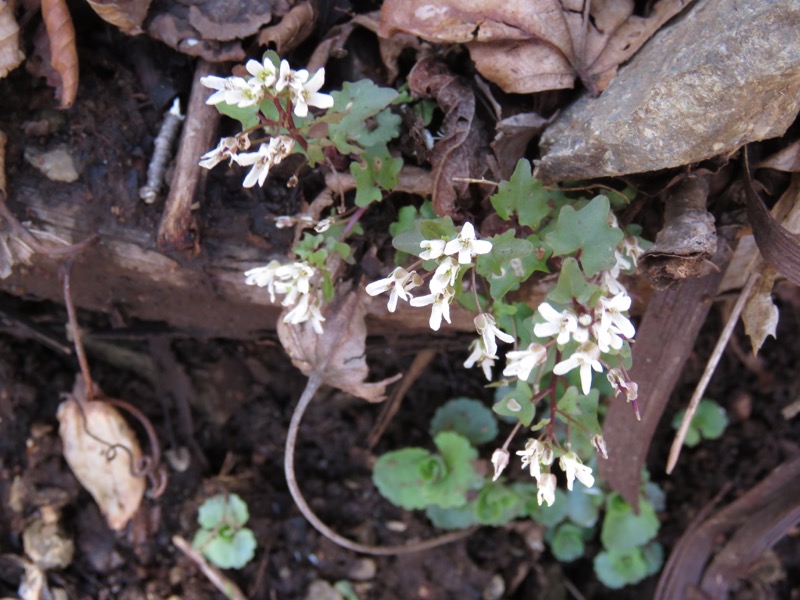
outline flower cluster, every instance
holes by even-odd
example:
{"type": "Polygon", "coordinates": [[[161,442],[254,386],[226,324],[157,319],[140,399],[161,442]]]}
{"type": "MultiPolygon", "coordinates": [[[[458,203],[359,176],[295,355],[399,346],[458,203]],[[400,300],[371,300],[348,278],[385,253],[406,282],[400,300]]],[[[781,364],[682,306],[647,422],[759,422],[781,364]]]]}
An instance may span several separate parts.
{"type": "Polygon", "coordinates": [[[272,303],[276,302],[276,294],[284,296],[280,304],[290,309],[284,316],[284,322],[292,324],[299,324],[310,320],[313,329],[319,334],[323,333],[322,322],[325,320],[321,313],[322,300],[320,291],[314,286],[314,279],[317,273],[315,268],[304,262],[296,262],[282,264],[275,260],[264,266],[245,271],[245,284],[267,288],[272,303]]]}
{"type": "MultiPolygon", "coordinates": [[[[207,104],[215,105],[221,103],[242,108],[259,105],[264,99],[272,98],[281,113],[283,127],[291,134],[294,126],[291,113],[298,117],[307,117],[309,105],[321,108],[330,108],[333,104],[332,96],[318,92],[324,82],[324,69],[320,69],[311,77],[307,70],[292,70],[287,61],[283,60],[278,68],[268,57],[261,62],[251,59],[244,65],[250,77],[231,76],[226,78],[211,76],[201,78],[201,84],[216,91],[207,99],[207,104]]],[[[236,136],[222,138],[217,147],[203,155],[199,163],[204,168],[211,169],[224,160],[251,168],[243,182],[243,187],[263,186],[270,169],[292,153],[296,142],[293,136],[285,134],[277,135],[260,144],[256,152],[243,152],[249,149],[251,143],[247,131],[236,136]]]]}

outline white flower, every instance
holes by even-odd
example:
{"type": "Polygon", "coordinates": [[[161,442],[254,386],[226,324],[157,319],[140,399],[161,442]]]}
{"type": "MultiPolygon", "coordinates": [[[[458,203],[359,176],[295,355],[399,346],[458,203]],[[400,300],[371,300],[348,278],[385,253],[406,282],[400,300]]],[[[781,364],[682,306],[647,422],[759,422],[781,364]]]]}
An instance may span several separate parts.
{"type": "Polygon", "coordinates": [[[290,154],[294,144],[294,140],[287,136],[280,136],[270,139],[269,144],[261,144],[257,152],[238,154],[234,157],[235,162],[242,166],[254,165],[243,182],[242,186],[247,188],[253,187],[257,181],[259,186],[263,186],[269,171],[272,167],[280,163],[284,158],[290,154]]]}
{"type": "Polygon", "coordinates": [[[540,304],[537,309],[541,316],[545,318],[545,322],[534,325],[533,333],[538,337],[543,338],[557,336],[556,342],[560,345],[566,344],[579,328],[578,318],[573,311],[567,309],[561,312],[556,311],[551,305],[545,302],[540,304]]]}
{"type": "Polygon", "coordinates": [[[277,78],[275,65],[270,60],[265,58],[263,63],[256,60],[249,60],[245,65],[246,70],[253,76],[248,83],[252,85],[258,85],[268,89],[275,83],[277,78]]]}
{"type": "Polygon", "coordinates": [[[287,61],[283,60],[280,65],[279,76],[275,85],[275,89],[279,92],[288,87],[294,106],[294,112],[297,117],[307,117],[309,105],[320,108],[330,108],[333,104],[333,99],[330,95],[318,92],[324,83],[325,72],[324,68],[318,70],[309,81],[309,71],[303,69],[292,71],[287,61]]]}
{"type": "Polygon", "coordinates": [[[204,154],[199,162],[199,166],[208,169],[212,168],[224,160],[228,159],[233,160],[233,155],[237,153],[241,150],[247,150],[250,146],[250,141],[248,135],[243,132],[234,137],[225,137],[221,139],[216,148],[204,154]]]}
{"type": "Polygon", "coordinates": [[[577,478],[585,487],[592,487],[594,483],[594,479],[591,468],[582,464],[580,460],[574,452],[571,451],[566,454],[562,455],[559,461],[561,469],[566,473],[567,479],[567,487],[572,492],[574,480],[577,478]]]}
{"type": "Polygon", "coordinates": [[[547,503],[548,507],[552,506],[555,500],[555,491],[557,482],[555,474],[550,473],[543,473],[537,481],[538,488],[537,495],[537,503],[541,506],[543,502],[547,503]]]}
{"type": "Polygon", "coordinates": [[[503,372],[503,376],[510,377],[515,376],[524,381],[529,377],[533,368],[545,361],[547,356],[547,348],[541,344],[531,343],[526,350],[518,351],[511,351],[506,354],[507,365],[503,372]]]}
{"type": "Polygon", "coordinates": [[[406,292],[422,284],[422,280],[415,271],[409,272],[398,266],[389,277],[374,282],[367,285],[365,289],[369,295],[375,296],[390,290],[388,306],[389,312],[395,312],[397,304],[398,298],[409,301],[410,295],[406,292]]]}
{"type": "Polygon", "coordinates": [[[484,345],[483,340],[479,338],[470,345],[472,351],[470,355],[464,363],[464,368],[471,368],[477,363],[482,369],[488,381],[492,381],[492,368],[497,357],[487,351],[484,345]]]}
{"type": "Polygon", "coordinates": [[[607,320],[620,334],[626,338],[631,339],[635,336],[635,328],[627,317],[621,313],[630,310],[631,302],[631,298],[625,293],[620,293],[609,299],[604,297],[600,297],[599,302],[602,312],[601,320],[607,320]]]}
{"type": "Polygon", "coordinates": [[[311,322],[313,328],[317,334],[323,334],[323,329],[321,324],[326,319],[321,315],[320,306],[321,303],[318,297],[314,297],[309,292],[300,296],[299,302],[284,316],[283,321],[290,324],[299,324],[307,321],[311,322]]]}
{"type": "Polygon", "coordinates": [[[255,285],[261,287],[267,287],[270,297],[271,302],[275,303],[275,278],[277,270],[281,265],[277,260],[273,260],[265,266],[251,269],[245,272],[245,283],[248,285],[255,285]]]}
{"type": "Polygon", "coordinates": [[[611,271],[603,271],[601,274],[601,278],[600,285],[602,289],[613,295],[621,293],[627,293],[627,291],[623,284],[615,277],[611,271]]]}
{"type": "Polygon", "coordinates": [[[604,439],[602,435],[592,435],[592,443],[596,450],[604,459],[608,459],[607,447],[604,439]]]}
{"type": "Polygon", "coordinates": [[[496,326],[496,321],[492,315],[484,313],[480,313],[474,320],[474,324],[479,335],[482,336],[484,346],[489,354],[496,358],[497,346],[496,338],[507,343],[514,343],[514,338],[501,330],[496,326]]]}
{"type": "Polygon", "coordinates": [[[581,346],[571,355],[566,359],[556,364],[553,369],[554,375],[563,375],[576,368],[580,368],[580,373],[581,387],[584,395],[589,394],[591,388],[592,376],[592,369],[598,372],[602,372],[603,368],[601,363],[599,362],[600,350],[596,344],[588,342],[581,346]]]}
{"type": "Polygon", "coordinates": [[[610,369],[607,374],[607,378],[609,382],[616,390],[615,396],[620,393],[624,393],[628,402],[632,402],[638,398],[638,384],[630,380],[630,378],[620,369],[610,369]]]}
{"type": "Polygon", "coordinates": [[[529,438],[523,451],[517,451],[516,454],[522,458],[522,468],[530,467],[531,476],[540,481],[542,473],[541,468],[542,464],[546,466],[552,463],[553,459],[553,454],[552,449],[549,444],[545,444],[535,439],[529,438]]]}
{"type": "Polygon", "coordinates": [[[449,255],[458,254],[458,262],[461,264],[471,264],[473,256],[489,253],[492,248],[492,242],[485,240],[477,240],[475,236],[474,226],[469,222],[465,222],[456,238],[447,242],[444,249],[444,254],[449,255]]]}
{"type": "Polygon", "coordinates": [[[244,79],[240,77],[233,77],[223,78],[215,76],[206,76],[201,78],[201,84],[216,91],[207,99],[206,104],[215,105],[221,102],[242,108],[258,104],[263,96],[260,91],[255,89],[244,79]]]}
{"type": "Polygon", "coordinates": [[[303,262],[295,262],[284,265],[281,265],[276,271],[276,277],[275,288],[277,293],[285,294],[285,297],[281,304],[284,306],[291,306],[298,302],[299,297],[309,294],[311,287],[311,280],[317,271],[311,266],[303,262]]]}
{"type": "Polygon", "coordinates": [[[453,258],[448,256],[443,259],[436,269],[432,277],[429,285],[431,293],[437,294],[442,292],[447,289],[451,289],[455,283],[459,274],[460,266],[453,258]]]}
{"type": "Polygon", "coordinates": [[[491,462],[494,468],[494,473],[492,481],[496,481],[508,465],[510,456],[509,452],[503,448],[498,448],[492,453],[491,462]]]}
{"type": "Polygon", "coordinates": [[[454,294],[450,289],[445,289],[440,292],[435,294],[434,293],[424,296],[412,298],[410,301],[411,306],[420,307],[433,304],[429,324],[432,330],[436,331],[440,328],[443,317],[449,323],[451,323],[450,314],[450,304],[454,294]]]}
{"type": "Polygon", "coordinates": [[[438,258],[444,254],[444,250],[447,242],[445,240],[437,239],[433,239],[431,240],[424,240],[419,244],[423,251],[418,255],[424,260],[429,260],[438,258]]]}

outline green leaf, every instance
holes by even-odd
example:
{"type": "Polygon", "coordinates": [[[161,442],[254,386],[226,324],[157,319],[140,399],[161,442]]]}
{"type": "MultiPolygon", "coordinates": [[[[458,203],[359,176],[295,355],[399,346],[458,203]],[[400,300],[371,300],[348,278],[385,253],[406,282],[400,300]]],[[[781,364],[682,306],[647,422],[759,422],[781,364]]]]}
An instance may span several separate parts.
{"type": "Polygon", "coordinates": [[[567,505],[566,507],[567,494],[560,488],[556,488],[554,505],[548,506],[545,502],[542,506],[538,504],[537,495],[537,489],[536,485],[527,483],[516,483],[511,486],[518,493],[523,496],[524,505],[522,514],[527,516],[536,522],[547,527],[553,527],[564,520],[567,516],[567,505]]]}
{"type": "Polygon", "coordinates": [[[581,527],[586,528],[594,527],[599,518],[600,508],[604,502],[604,498],[602,494],[598,493],[592,488],[587,488],[583,486],[575,486],[572,492],[567,495],[567,514],[570,520],[581,527]]]}
{"type": "Polygon", "coordinates": [[[480,488],[483,484],[483,477],[476,472],[473,462],[478,458],[477,450],[471,446],[468,440],[455,432],[445,431],[434,436],[434,442],[443,458],[448,470],[447,475],[438,481],[429,485],[429,496],[432,504],[436,504],[445,508],[461,506],[467,503],[468,491],[480,488]]]}
{"type": "Polygon", "coordinates": [[[554,302],[566,306],[571,306],[573,299],[585,306],[589,305],[592,296],[599,291],[599,287],[592,284],[587,283],[585,278],[577,262],[574,258],[570,257],[563,261],[556,287],[548,294],[548,298],[554,302]]]}
{"type": "MultiPolygon", "coordinates": [[[[727,414],[724,408],[712,399],[702,399],[699,404],[692,420],[684,442],[686,446],[692,447],[698,444],[701,438],[708,439],[717,439],[721,436],[728,424],[727,414]]],[[[678,429],[686,411],[682,410],[674,418],[672,425],[674,429],[678,429]]]]}
{"type": "Polygon", "coordinates": [[[526,382],[519,380],[514,388],[506,388],[510,390],[497,402],[493,405],[492,409],[496,414],[517,419],[523,426],[528,427],[534,419],[536,411],[532,400],[532,392],[530,387],[526,382]]]}
{"type": "Polygon", "coordinates": [[[508,221],[514,214],[518,215],[518,220],[521,225],[536,229],[544,218],[550,214],[563,200],[563,195],[558,192],[552,193],[543,189],[543,184],[532,177],[531,165],[528,160],[521,159],[517,164],[509,181],[500,183],[498,190],[490,200],[498,215],[508,221]]]}
{"type": "MultiPolygon", "coordinates": [[[[258,112],[260,107],[253,106],[242,108],[222,102],[215,105],[218,111],[222,114],[240,122],[243,131],[253,128],[259,124],[258,112]]],[[[270,99],[268,104],[273,105],[270,99]]]]}
{"type": "Polygon", "coordinates": [[[484,486],[476,500],[475,512],[479,525],[498,526],[507,524],[518,516],[523,506],[523,498],[512,488],[494,481],[484,486]]]}
{"type": "Polygon", "coordinates": [[[435,458],[430,451],[421,448],[409,447],[382,455],[377,461],[373,469],[373,480],[381,495],[397,506],[410,510],[424,508],[431,503],[427,487],[431,471],[430,461],[435,458]]]}
{"type": "Polygon", "coordinates": [[[583,556],[585,552],[585,545],[583,537],[584,532],[582,528],[572,523],[562,523],[556,528],[551,541],[551,550],[556,559],[560,562],[571,562],[583,556]]]}
{"type": "Polygon", "coordinates": [[[215,537],[203,547],[202,551],[206,558],[219,567],[225,569],[231,568],[238,569],[242,568],[254,557],[257,544],[254,534],[250,529],[245,528],[237,531],[233,538],[215,537]]]}
{"type": "Polygon", "coordinates": [[[536,252],[532,240],[538,240],[535,235],[526,240],[514,238],[514,230],[508,230],[502,234],[489,239],[493,245],[491,252],[483,255],[479,255],[477,261],[477,273],[485,278],[490,283],[490,294],[495,300],[499,300],[508,292],[518,289],[521,283],[529,278],[534,271],[547,272],[547,252],[536,252]]]}
{"type": "Polygon", "coordinates": [[[648,567],[640,548],[631,548],[623,550],[610,550],[601,552],[594,558],[594,570],[600,581],[607,587],[614,589],[620,589],[625,586],[638,583],[647,577],[648,567]]]}
{"type": "MultiPolygon", "coordinates": [[[[333,92],[334,104],[325,117],[318,119],[329,123],[328,135],[341,154],[359,153],[365,148],[373,144],[376,139],[387,138],[385,131],[377,135],[372,132],[382,126],[379,122],[372,123],[376,128],[371,128],[370,119],[388,107],[396,98],[398,94],[394,89],[377,87],[371,80],[362,80],[354,83],[345,82],[341,91],[333,92]]],[[[384,117],[383,128],[396,127],[399,121],[388,120],[384,117]]]]}
{"type": "MultiPolygon", "coordinates": [[[[599,392],[595,389],[591,389],[588,395],[581,394],[576,386],[571,385],[557,403],[560,412],[557,414],[557,418],[567,424],[576,423],[582,432],[589,437],[602,434],[602,429],[599,423],[598,416],[599,392]],[[561,412],[566,413],[573,421],[568,420],[561,412]]],[[[573,370],[570,375],[578,376],[578,370],[573,370]]],[[[603,375],[594,372],[595,377],[603,375]]]]}
{"type": "Polygon", "coordinates": [[[435,527],[447,530],[454,530],[465,529],[474,525],[478,524],[477,518],[475,512],[475,503],[474,501],[460,507],[443,508],[435,505],[429,506],[426,510],[426,515],[431,522],[435,527]]]}
{"type": "Polygon", "coordinates": [[[352,162],[349,167],[356,183],[356,193],[355,202],[357,206],[363,207],[381,200],[383,195],[381,189],[390,190],[397,184],[399,172],[403,165],[403,159],[392,157],[385,144],[379,144],[368,149],[362,156],[363,164],[359,162],[352,162]]]}
{"type": "Polygon", "coordinates": [[[597,196],[577,212],[572,206],[562,206],[555,229],[545,236],[546,242],[551,246],[554,256],[565,256],[580,252],[580,262],[587,276],[592,276],[603,270],[611,269],[615,263],[615,249],[625,236],[619,228],[612,227],[607,223],[610,207],[608,198],[604,196],[597,196]]]}
{"type": "Polygon", "coordinates": [[[652,575],[658,572],[662,567],[664,560],[664,551],[662,546],[657,542],[651,542],[642,548],[643,556],[647,564],[647,571],[646,576],[652,575]]]}
{"type": "Polygon", "coordinates": [[[656,536],[659,528],[659,522],[652,504],[644,499],[639,501],[639,515],[635,514],[631,506],[616,493],[609,496],[606,505],[606,513],[601,532],[601,540],[605,548],[609,550],[625,550],[646,544],[656,536]]]}
{"type": "Polygon", "coordinates": [[[451,400],[438,408],[431,421],[430,432],[431,437],[435,437],[439,433],[443,431],[453,431],[463,436],[473,445],[479,445],[493,440],[497,435],[497,423],[491,410],[478,400],[463,397],[451,400]]]}
{"type": "Polygon", "coordinates": [[[399,133],[399,127],[402,120],[400,116],[395,114],[390,109],[385,109],[375,116],[371,128],[365,134],[361,135],[358,141],[363,147],[368,148],[378,145],[385,145],[389,142],[397,137],[399,133]]]}
{"type": "Polygon", "coordinates": [[[214,529],[224,525],[228,525],[232,527],[237,528],[244,525],[249,518],[248,508],[245,502],[236,494],[220,494],[207,499],[200,507],[198,511],[198,523],[205,529],[214,529]]]}

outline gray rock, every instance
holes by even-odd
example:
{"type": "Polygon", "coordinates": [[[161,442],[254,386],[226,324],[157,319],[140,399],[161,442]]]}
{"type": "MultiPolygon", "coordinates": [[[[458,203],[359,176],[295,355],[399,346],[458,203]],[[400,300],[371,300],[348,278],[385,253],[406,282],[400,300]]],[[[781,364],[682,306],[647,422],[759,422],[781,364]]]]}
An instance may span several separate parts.
{"type": "Polygon", "coordinates": [[[600,98],[582,97],[545,130],[541,142],[543,157],[538,166],[537,176],[547,182],[624,175],[680,166],[732,151],[746,143],[783,135],[800,110],[800,3],[796,0],[698,0],[685,14],[656,34],[620,73],[600,98]]]}

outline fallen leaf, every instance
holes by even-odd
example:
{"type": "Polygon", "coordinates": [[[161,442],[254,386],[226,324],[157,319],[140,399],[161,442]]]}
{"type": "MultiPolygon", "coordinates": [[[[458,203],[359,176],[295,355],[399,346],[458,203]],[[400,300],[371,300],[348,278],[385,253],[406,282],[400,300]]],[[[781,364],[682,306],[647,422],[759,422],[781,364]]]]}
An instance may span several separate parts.
{"type": "Polygon", "coordinates": [[[755,168],[767,168],[787,172],[800,172],[800,141],[796,141],[781,150],[761,161],[755,165],[755,168]]]}
{"type": "Polygon", "coordinates": [[[273,46],[279,55],[284,55],[295,49],[310,36],[313,32],[317,22],[317,12],[314,5],[310,2],[306,1],[292,8],[281,20],[278,24],[262,29],[258,36],[257,41],[259,46],[273,46]]]}
{"type": "Polygon", "coordinates": [[[263,0],[239,0],[235,2],[228,0],[206,0],[202,2],[192,2],[189,11],[189,23],[199,32],[202,39],[209,40],[224,41],[239,40],[254,35],[276,15],[282,15],[289,11],[290,5],[288,1],[278,0],[267,1],[263,0]]]}
{"type": "Polygon", "coordinates": [[[60,108],[65,109],[71,107],[75,100],[77,93],[79,74],[79,68],[74,26],[69,12],[65,0],[42,0],[42,15],[50,42],[50,61],[54,72],[58,75],[54,82],[48,77],[48,82],[56,88],[56,96],[60,101],[60,108]]]}
{"type": "Polygon", "coordinates": [[[535,113],[522,113],[497,121],[495,137],[490,146],[496,159],[497,173],[494,173],[496,180],[509,180],[519,159],[524,157],[529,143],[551,121],[535,113]]]}
{"type": "Polygon", "coordinates": [[[750,339],[754,355],[757,354],[768,336],[776,337],[776,329],[779,318],[779,311],[772,299],[772,290],[777,273],[772,267],[765,267],[759,280],[752,290],[742,313],[742,319],[747,334],[750,339]]]}
{"type": "Polygon", "coordinates": [[[14,13],[15,2],[9,2],[5,0],[0,0],[0,78],[4,78],[9,72],[17,67],[24,60],[25,56],[24,52],[20,49],[19,38],[19,26],[16,20],[14,13]]]}
{"type": "Polygon", "coordinates": [[[434,3],[429,0],[387,0],[382,7],[380,36],[389,37],[398,32],[411,33],[429,41],[444,43],[466,43],[478,70],[485,77],[509,93],[529,93],[551,89],[571,88],[577,75],[592,92],[602,91],[614,76],[619,65],[629,59],[653,33],[692,0],[661,0],[648,18],[633,16],[633,0],[597,0],[589,5],[583,0],[447,0],[434,3]]]}
{"type": "Polygon", "coordinates": [[[137,35],[143,33],[141,26],[147,14],[152,0],[86,0],[91,8],[105,21],[117,27],[124,33],[131,35],[137,35]]]}
{"type": "Polygon", "coordinates": [[[458,178],[480,179],[487,170],[487,163],[484,158],[487,152],[487,134],[475,116],[475,96],[470,86],[461,78],[452,73],[443,61],[431,57],[420,60],[409,73],[408,84],[415,97],[433,97],[445,113],[442,125],[443,136],[435,143],[432,155],[433,180],[432,198],[434,210],[441,216],[450,216],[460,220],[462,211],[461,203],[469,199],[469,182],[454,180],[458,178]]]}
{"type": "Polygon", "coordinates": [[[222,42],[201,39],[200,33],[188,23],[188,8],[177,3],[170,3],[170,12],[157,14],[150,19],[147,25],[147,33],[152,37],[164,43],[174,49],[187,55],[200,57],[209,62],[241,62],[245,60],[246,56],[240,42],[222,42]]]}
{"type": "Polygon", "coordinates": [[[133,473],[143,455],[137,438],[121,414],[110,404],[100,401],[82,401],[83,409],[76,398],[85,398],[85,388],[82,378],[78,377],[72,395],[68,395],[58,408],[59,432],[62,441],[64,457],[78,481],[91,494],[111,528],[115,530],[123,529],[139,507],[145,492],[146,479],[133,473]]]}
{"type": "Polygon", "coordinates": [[[350,292],[332,301],[325,312],[324,333],[318,335],[308,323],[297,325],[284,323],[282,316],[278,319],[277,330],[280,341],[295,366],[308,376],[315,372],[321,375],[324,383],[371,402],[378,402],[385,399],[385,387],[400,378],[401,374],[375,383],[367,383],[368,369],[365,358],[366,326],[364,318],[366,313],[361,297],[356,292],[350,292]]]}

